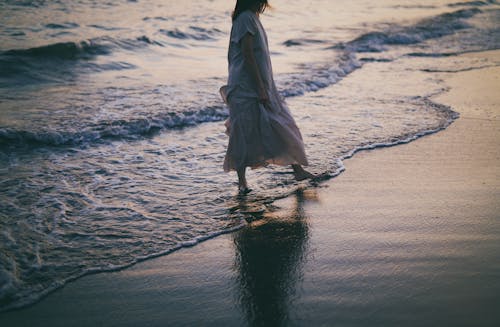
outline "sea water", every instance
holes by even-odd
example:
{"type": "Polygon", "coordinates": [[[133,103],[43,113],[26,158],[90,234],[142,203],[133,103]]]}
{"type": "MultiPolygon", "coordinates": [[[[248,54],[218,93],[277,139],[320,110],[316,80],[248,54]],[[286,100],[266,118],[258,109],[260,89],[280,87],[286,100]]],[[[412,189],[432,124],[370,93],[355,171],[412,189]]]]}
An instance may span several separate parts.
{"type": "MultiPolygon", "coordinates": [[[[223,0],[187,0],[180,2],[164,0],[112,1],[77,0],[65,1],[0,1],[0,311],[23,306],[74,279],[89,273],[119,269],[243,226],[246,218],[237,209],[235,175],[221,172],[227,139],[222,122],[229,116],[217,92],[227,79],[227,47],[234,2],[223,0]]],[[[420,0],[416,1],[276,0],[261,18],[269,37],[275,79],[302,132],[312,172],[334,176],[343,170],[342,160],[361,149],[398,144],[446,127],[458,116],[451,108],[432,102],[431,97],[446,90],[434,73],[444,71],[458,71],[499,64],[493,61],[478,61],[456,56],[465,52],[500,48],[500,5],[495,1],[420,0]],[[354,73],[363,84],[349,82],[354,73]]],[[[251,199],[266,204],[289,194],[305,183],[295,183],[288,167],[272,167],[248,172],[253,192],[251,199]]]]}

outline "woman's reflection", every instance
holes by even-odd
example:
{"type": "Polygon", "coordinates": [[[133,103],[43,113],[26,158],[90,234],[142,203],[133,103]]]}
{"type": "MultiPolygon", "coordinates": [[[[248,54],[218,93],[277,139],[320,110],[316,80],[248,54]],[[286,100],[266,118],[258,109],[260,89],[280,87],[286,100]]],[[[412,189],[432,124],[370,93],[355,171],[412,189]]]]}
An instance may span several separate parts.
{"type": "Polygon", "coordinates": [[[297,282],[302,278],[302,263],[306,252],[308,237],[308,227],[303,211],[303,202],[311,197],[315,198],[315,192],[310,191],[297,191],[293,212],[279,213],[270,215],[266,214],[263,219],[255,221],[245,228],[234,234],[234,242],[236,246],[236,264],[239,271],[239,291],[240,301],[250,326],[276,326],[285,325],[289,316],[288,307],[293,298],[297,282]]]}

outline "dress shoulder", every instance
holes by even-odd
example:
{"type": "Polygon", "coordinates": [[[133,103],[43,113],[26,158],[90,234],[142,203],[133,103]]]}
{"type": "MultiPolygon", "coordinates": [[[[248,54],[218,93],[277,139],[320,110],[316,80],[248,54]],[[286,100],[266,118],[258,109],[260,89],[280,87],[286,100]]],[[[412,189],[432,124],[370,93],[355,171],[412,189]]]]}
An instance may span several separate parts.
{"type": "Polygon", "coordinates": [[[231,33],[230,41],[235,43],[239,43],[242,38],[248,33],[255,36],[258,32],[258,28],[256,20],[255,14],[249,11],[245,11],[240,13],[233,23],[231,33]]]}

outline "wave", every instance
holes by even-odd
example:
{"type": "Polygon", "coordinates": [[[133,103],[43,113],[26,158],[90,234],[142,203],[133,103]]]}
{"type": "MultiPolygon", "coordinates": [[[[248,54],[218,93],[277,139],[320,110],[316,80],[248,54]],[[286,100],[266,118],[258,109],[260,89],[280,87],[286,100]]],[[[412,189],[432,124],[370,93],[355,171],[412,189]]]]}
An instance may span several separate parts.
{"type": "Polygon", "coordinates": [[[47,58],[62,59],[71,59],[88,58],[97,55],[102,55],[109,54],[110,52],[109,46],[97,43],[91,40],[87,41],[75,42],[64,42],[51,44],[43,46],[25,49],[17,49],[4,51],[1,55],[3,57],[26,57],[43,58],[45,61],[47,58]]]}
{"type": "Polygon", "coordinates": [[[80,25],[76,23],[70,22],[66,22],[64,23],[59,24],[57,23],[50,23],[45,25],[46,28],[53,29],[69,29],[76,28],[80,27],[80,25]]]}
{"type": "Polygon", "coordinates": [[[170,19],[172,18],[159,16],[151,17],[147,16],[149,17],[145,17],[141,20],[146,21],[154,20],[163,21],[167,21],[172,20],[170,19]]]}
{"type": "Polygon", "coordinates": [[[290,39],[282,43],[286,46],[288,47],[295,46],[300,46],[308,44],[315,44],[326,43],[326,41],[322,40],[312,39],[300,38],[298,39],[290,39]]]}
{"type": "Polygon", "coordinates": [[[189,26],[189,31],[182,31],[176,28],[172,30],[161,29],[158,31],[162,34],[172,38],[179,39],[190,39],[198,41],[209,41],[214,40],[224,32],[216,28],[208,29],[196,26],[189,26]]]}
{"type": "Polygon", "coordinates": [[[427,19],[422,20],[414,25],[405,27],[395,26],[384,31],[380,31],[366,33],[351,41],[334,45],[331,49],[341,49],[353,52],[382,52],[387,50],[387,46],[396,45],[407,45],[419,43],[429,39],[437,38],[452,34],[459,30],[470,27],[464,20],[474,16],[482,11],[477,8],[469,8],[443,14],[427,19]]]}
{"type": "Polygon", "coordinates": [[[46,3],[45,1],[35,0],[4,0],[5,4],[17,6],[27,7],[40,8],[46,5],[46,3]]]}
{"type": "Polygon", "coordinates": [[[107,26],[96,24],[89,24],[91,25],[87,25],[87,27],[91,27],[99,30],[108,31],[113,31],[122,30],[125,28],[121,27],[107,26]]]}
{"type": "Polygon", "coordinates": [[[0,53],[0,58],[9,57],[23,57],[40,58],[44,60],[51,59],[64,59],[68,60],[83,59],[89,59],[95,56],[102,55],[109,55],[114,49],[130,50],[134,50],[138,48],[143,48],[149,44],[161,45],[160,42],[153,40],[143,35],[136,38],[130,39],[116,39],[109,37],[103,37],[74,42],[60,42],[32,48],[7,50],[0,53]]]}
{"type": "Polygon", "coordinates": [[[152,45],[162,46],[162,43],[143,35],[133,39],[116,39],[108,37],[104,37],[74,42],[60,42],[32,48],[22,49],[13,49],[0,52],[0,71],[2,71],[2,76],[0,76],[0,87],[10,87],[13,85],[24,85],[28,83],[44,82],[67,78],[78,73],[78,67],[79,63],[83,62],[84,71],[94,71],[117,70],[134,68],[135,66],[127,63],[123,64],[100,64],[90,63],[98,56],[106,56],[111,54],[116,50],[132,51],[152,45]]]}
{"type": "Polygon", "coordinates": [[[498,4],[498,1],[494,0],[488,0],[486,1],[469,1],[453,3],[452,4],[448,4],[448,7],[453,7],[472,6],[485,6],[493,4],[498,4]]]}
{"type": "Polygon", "coordinates": [[[228,117],[227,112],[222,105],[219,106],[215,105],[198,110],[187,111],[180,113],[167,112],[146,118],[125,120],[105,121],[95,125],[90,125],[85,128],[72,131],[68,130],[42,130],[38,131],[22,130],[18,130],[11,128],[4,128],[0,127],[0,145],[24,144],[29,145],[46,145],[51,146],[85,144],[110,139],[136,139],[137,137],[150,135],[160,130],[169,129],[179,129],[207,122],[220,121],[228,117]]]}
{"type": "Polygon", "coordinates": [[[343,78],[362,66],[362,64],[356,57],[354,53],[344,52],[334,60],[335,64],[327,63],[311,63],[300,65],[301,71],[297,73],[290,73],[278,77],[278,83],[282,91],[280,93],[285,97],[289,97],[302,95],[308,92],[316,91],[339,82],[343,78]]]}

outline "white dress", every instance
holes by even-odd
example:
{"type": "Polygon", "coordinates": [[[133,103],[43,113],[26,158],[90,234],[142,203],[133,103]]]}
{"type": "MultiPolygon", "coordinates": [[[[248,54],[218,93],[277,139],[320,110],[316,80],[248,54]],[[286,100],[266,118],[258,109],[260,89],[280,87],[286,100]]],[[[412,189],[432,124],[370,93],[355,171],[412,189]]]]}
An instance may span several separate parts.
{"type": "Polygon", "coordinates": [[[243,11],[233,22],[228,53],[229,73],[227,85],[223,86],[220,91],[223,99],[229,107],[229,118],[226,122],[227,132],[229,136],[229,142],[224,163],[224,171],[236,170],[246,167],[256,168],[272,164],[284,165],[297,164],[308,165],[301,134],[284,101],[277,91],[273,77],[266,33],[256,14],[250,11],[243,11]],[[267,109],[259,100],[257,84],[246,67],[242,51],[241,40],[248,33],[253,35],[253,51],[270,101],[270,105],[267,109]]]}

